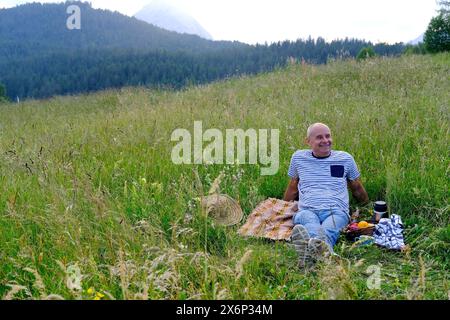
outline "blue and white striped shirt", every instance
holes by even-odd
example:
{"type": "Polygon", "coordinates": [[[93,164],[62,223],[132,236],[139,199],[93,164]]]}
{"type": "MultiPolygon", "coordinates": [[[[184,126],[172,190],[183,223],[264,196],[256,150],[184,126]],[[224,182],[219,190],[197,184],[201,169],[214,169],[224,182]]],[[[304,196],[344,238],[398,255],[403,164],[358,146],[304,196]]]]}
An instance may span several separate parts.
{"type": "Polygon", "coordinates": [[[298,150],[292,156],[288,174],[292,178],[299,178],[298,191],[299,189],[299,209],[306,209],[320,210],[327,209],[339,209],[349,213],[349,197],[347,187],[347,180],[356,180],[360,175],[358,169],[353,157],[349,153],[342,151],[336,151],[332,150],[330,156],[325,158],[318,158],[312,155],[312,150],[298,150]]]}

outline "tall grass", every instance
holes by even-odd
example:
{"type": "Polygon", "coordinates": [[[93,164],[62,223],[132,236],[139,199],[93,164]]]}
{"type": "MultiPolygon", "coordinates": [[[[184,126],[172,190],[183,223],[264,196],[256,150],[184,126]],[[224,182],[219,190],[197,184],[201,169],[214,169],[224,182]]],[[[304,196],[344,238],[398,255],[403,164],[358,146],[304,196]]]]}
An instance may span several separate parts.
{"type": "Polygon", "coordinates": [[[0,298],[127,299],[388,299],[447,298],[449,293],[450,245],[449,205],[449,143],[450,54],[432,56],[409,56],[392,59],[380,58],[365,62],[339,61],[323,66],[297,65],[254,77],[244,77],[174,92],[129,88],[92,94],[0,106],[0,298]],[[386,199],[392,212],[402,215],[406,228],[405,234],[411,250],[404,253],[395,253],[372,247],[355,248],[343,240],[336,246],[341,258],[307,273],[297,271],[295,253],[283,243],[241,238],[236,233],[238,226],[227,228],[215,226],[202,214],[198,199],[222,171],[226,174],[220,186],[222,191],[238,199],[246,215],[262,200],[268,197],[281,197],[288,181],[286,173],[292,153],[297,149],[306,147],[302,142],[308,125],[317,121],[328,123],[332,130],[336,149],[345,150],[354,155],[371,200],[386,199]],[[204,128],[280,129],[280,170],[276,176],[260,176],[258,166],[218,165],[176,166],[170,161],[172,131],[178,128],[193,129],[194,120],[202,120],[204,128]],[[371,290],[366,286],[368,265],[381,265],[381,290],[371,290]],[[201,185],[194,177],[197,170],[201,185]]]}

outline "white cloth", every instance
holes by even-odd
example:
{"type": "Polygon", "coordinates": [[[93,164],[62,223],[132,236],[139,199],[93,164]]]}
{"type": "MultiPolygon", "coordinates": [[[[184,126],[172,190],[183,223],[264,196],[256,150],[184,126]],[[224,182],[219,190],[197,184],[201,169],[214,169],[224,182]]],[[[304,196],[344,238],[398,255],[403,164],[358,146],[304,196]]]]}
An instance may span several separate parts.
{"type": "Polygon", "coordinates": [[[385,247],[389,249],[400,250],[405,246],[403,235],[403,227],[400,215],[393,214],[390,218],[384,218],[380,219],[379,223],[375,226],[375,230],[373,235],[375,244],[385,247]]]}

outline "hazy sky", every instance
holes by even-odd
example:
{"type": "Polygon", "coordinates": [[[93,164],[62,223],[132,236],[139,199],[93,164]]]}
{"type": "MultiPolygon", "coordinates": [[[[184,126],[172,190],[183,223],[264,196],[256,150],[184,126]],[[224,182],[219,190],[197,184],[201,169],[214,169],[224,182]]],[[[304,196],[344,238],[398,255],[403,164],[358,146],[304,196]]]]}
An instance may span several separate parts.
{"type": "MultiPolygon", "coordinates": [[[[435,0],[166,0],[176,4],[187,11],[212,35],[215,40],[237,40],[249,43],[257,43],[270,42],[288,39],[293,40],[300,38],[305,38],[310,35],[314,38],[321,36],[328,40],[339,38],[351,37],[369,40],[373,42],[407,42],[416,38],[425,31],[431,18],[436,15],[437,4],[435,0]]],[[[152,0],[90,0],[94,8],[102,8],[118,11],[129,16],[133,15],[152,0]]],[[[49,0],[37,1],[15,0],[0,0],[0,8],[9,7],[28,2],[63,2],[49,0]]]]}

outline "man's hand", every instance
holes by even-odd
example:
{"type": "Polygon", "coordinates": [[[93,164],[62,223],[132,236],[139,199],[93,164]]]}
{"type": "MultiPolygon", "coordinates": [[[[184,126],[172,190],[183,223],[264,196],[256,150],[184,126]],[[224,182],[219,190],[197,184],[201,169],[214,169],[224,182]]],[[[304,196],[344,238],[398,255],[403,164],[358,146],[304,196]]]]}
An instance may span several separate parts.
{"type": "Polygon", "coordinates": [[[283,200],[286,201],[293,201],[297,200],[298,196],[298,188],[299,178],[293,178],[295,179],[291,179],[289,183],[285,192],[283,200]]]}
{"type": "Polygon", "coordinates": [[[347,182],[352,194],[360,203],[364,204],[368,202],[369,200],[368,195],[362,184],[361,180],[358,178],[352,181],[348,180],[347,182]]]}

